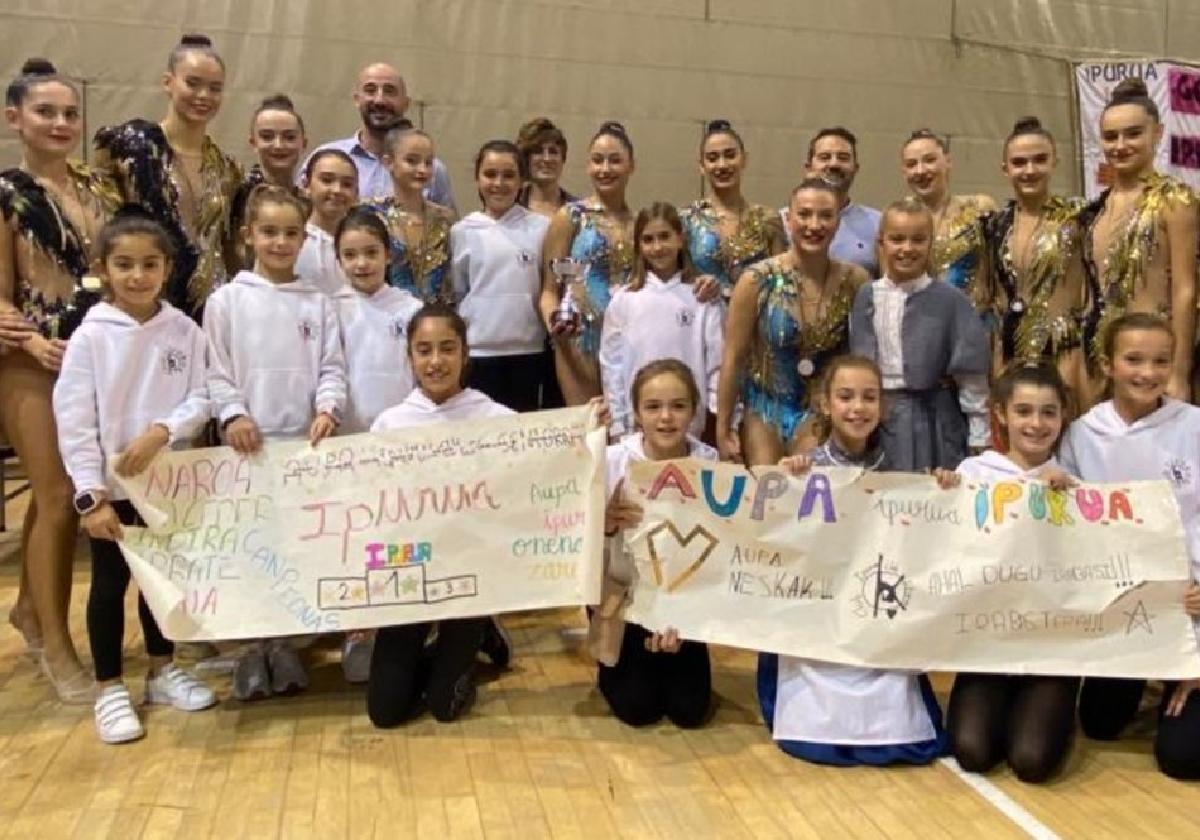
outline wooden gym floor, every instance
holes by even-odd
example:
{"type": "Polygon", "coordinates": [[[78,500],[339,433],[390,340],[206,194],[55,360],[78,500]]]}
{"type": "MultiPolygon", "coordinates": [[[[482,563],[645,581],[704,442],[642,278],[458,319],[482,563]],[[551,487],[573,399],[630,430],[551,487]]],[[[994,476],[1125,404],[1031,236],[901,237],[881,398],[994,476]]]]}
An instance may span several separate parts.
{"type": "MultiPolygon", "coordinates": [[[[363,689],[343,684],[335,649],[315,649],[310,691],[298,697],[245,705],[230,700],[209,711],[190,714],[157,707],[143,715],[148,737],[133,745],[105,746],[95,738],[90,708],[62,707],[37,669],[22,657],[20,636],[0,624],[0,835],[17,838],[372,837],[602,838],[611,836],[676,838],[865,837],[913,838],[1026,836],[1178,838],[1200,837],[1200,786],[1173,782],[1156,773],[1144,727],[1118,744],[1078,743],[1061,780],[1039,788],[1022,785],[1005,770],[971,786],[947,764],[905,769],[833,769],[792,760],[774,747],[758,718],[752,653],[722,649],[715,652],[716,717],[707,728],[686,733],[665,725],[635,731],[612,720],[593,686],[594,669],[567,628],[581,626],[577,610],[508,617],[518,655],[510,672],[485,675],[477,705],[465,720],[441,726],[427,717],[398,731],[376,731],[365,717],[363,689]]],[[[8,505],[10,531],[0,535],[0,619],[15,600],[19,525],[24,499],[8,505]]],[[[135,698],[140,696],[144,663],[132,600],[127,615],[127,673],[135,698]]],[[[80,542],[72,613],[76,642],[86,652],[83,609],[88,581],[86,550],[80,542]]],[[[935,680],[944,700],[949,678],[935,680]]],[[[213,680],[225,698],[228,679],[213,680]]]]}

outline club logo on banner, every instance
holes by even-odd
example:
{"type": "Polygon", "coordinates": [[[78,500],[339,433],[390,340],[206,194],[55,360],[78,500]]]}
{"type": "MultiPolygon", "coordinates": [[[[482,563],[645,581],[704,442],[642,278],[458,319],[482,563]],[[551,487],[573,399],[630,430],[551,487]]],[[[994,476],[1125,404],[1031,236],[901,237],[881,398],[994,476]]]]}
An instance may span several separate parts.
{"type": "Polygon", "coordinates": [[[1100,118],[1113,90],[1124,78],[1140,78],[1146,83],[1149,95],[1159,109],[1165,134],[1157,150],[1155,164],[1159,171],[1176,177],[1195,188],[1200,188],[1200,67],[1163,61],[1134,61],[1130,62],[1085,63],[1076,65],[1075,73],[1079,114],[1085,193],[1089,199],[1097,197],[1109,184],[1110,177],[1100,143],[1100,118]]]}
{"type": "Polygon", "coordinates": [[[625,618],[654,630],[676,627],[681,637],[852,665],[881,668],[1161,678],[1200,677],[1196,634],[1182,604],[1190,573],[1178,507],[1166,481],[1084,486],[1060,493],[1033,481],[966,482],[955,490],[940,490],[928,476],[866,473],[845,468],[815,471],[800,479],[766,467],[755,476],[731,465],[683,461],[632,463],[625,491],[645,508],[642,525],[626,535],[636,571],[625,618]]]}

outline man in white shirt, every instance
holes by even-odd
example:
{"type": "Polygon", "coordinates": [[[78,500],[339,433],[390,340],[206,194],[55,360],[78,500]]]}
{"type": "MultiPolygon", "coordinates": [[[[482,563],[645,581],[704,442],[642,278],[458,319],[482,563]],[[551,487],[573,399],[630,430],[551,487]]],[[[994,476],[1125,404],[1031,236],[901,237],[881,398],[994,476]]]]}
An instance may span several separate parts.
{"type": "MultiPolygon", "coordinates": [[[[394,66],[384,63],[375,63],[367,66],[360,72],[354,97],[363,126],[352,136],[323,144],[312,152],[334,147],[347,153],[355,163],[359,174],[359,194],[361,201],[391,195],[395,192],[392,177],[383,159],[383,144],[388,132],[406,122],[405,117],[410,101],[404,80],[394,66]]],[[[434,158],[432,179],[424,192],[428,200],[456,211],[449,177],[442,160],[434,158]]],[[[302,186],[307,160],[297,176],[297,183],[302,186]]]]}
{"type": "MultiPolygon", "coordinates": [[[[863,267],[872,279],[880,275],[876,251],[876,242],[881,215],[877,209],[850,202],[849,193],[859,168],[857,157],[857,140],[854,134],[843,126],[820,129],[810,142],[805,168],[805,177],[820,177],[837,187],[844,197],[838,229],[831,244],[829,254],[833,259],[857,264],[863,267]]],[[[781,215],[787,232],[787,208],[782,208],[781,215]]]]}

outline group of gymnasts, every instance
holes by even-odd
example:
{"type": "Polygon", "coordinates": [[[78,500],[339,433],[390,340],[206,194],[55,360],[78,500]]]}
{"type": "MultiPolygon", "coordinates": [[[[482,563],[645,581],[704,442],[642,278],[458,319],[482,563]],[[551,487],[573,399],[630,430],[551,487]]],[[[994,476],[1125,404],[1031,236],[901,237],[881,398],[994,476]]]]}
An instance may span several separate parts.
{"type": "MultiPolygon", "coordinates": [[[[1020,119],[1001,146],[1000,162],[1015,194],[1002,209],[988,197],[952,194],[950,144],[932,131],[916,130],[899,150],[907,196],[878,211],[849,200],[858,162],[855,135],[841,126],[817,132],[785,209],[750,203],[741,192],[748,151],[728,120],[709,122],[696,155],[708,195],[683,209],[658,201],[636,212],[626,203],[635,147],[621,123],[603,122],[584,150],[591,194],[579,200],[561,187],[568,141],[544,116],[481,146],[473,166],[476,210],[458,218],[448,173],[429,135],[408,122],[405,81],[386,63],[363,68],[354,95],[362,125],[352,136],[307,150],[304,122],[287,95],[268,96],[250,118],[250,142],[259,160],[247,174],[206,133],[221,104],[227,68],[207,36],[187,35],[170,51],[163,76],[167,115],[101,128],[91,168],[70,160],[81,138],[80,91],[45,59],[31,59],[6,91],[5,120],[22,142],[22,165],[0,174],[0,421],[31,479],[20,591],[9,618],[62,701],[93,704],[98,737],[109,744],[135,740],[145,731],[121,672],[125,595],[131,575],[115,541],[139,518],[113,478],[141,473],[162,448],[222,444],[253,454],[269,441],[412,427],[599,401],[608,424],[605,595],[588,613],[600,693],[622,722],[704,726],[713,714],[710,655],[704,643],[624,623],[621,611],[635,571],[621,539],[642,511],[621,489],[628,463],[687,456],[783,466],[797,474],[828,464],[923,473],[945,488],[966,477],[1021,476],[1063,488],[1075,481],[1170,480],[1179,498],[1194,571],[1200,556],[1200,415],[1190,403],[1198,233],[1196,195],[1152,164],[1163,131],[1156,106],[1136,79],[1120,84],[1100,119],[1111,186],[1093,203],[1051,194],[1056,142],[1035,118],[1020,119]],[[91,537],[92,575],[86,615],[95,679],[79,661],[66,625],[77,524],[91,537]]],[[[1060,770],[1079,721],[1088,738],[1116,739],[1138,712],[1144,681],[960,673],[943,716],[924,675],[840,666],[763,652],[757,678],[764,720],[781,749],[804,760],[843,765],[929,762],[948,752],[979,773],[1006,761],[1024,781],[1044,781],[1060,770]]],[[[497,620],[484,616],[350,634],[342,645],[346,678],[367,684],[367,713],[377,727],[397,726],[427,711],[443,722],[463,716],[475,699],[478,655],[505,667],[513,653],[497,620]]],[[[305,688],[304,639],[258,639],[238,646],[232,694],[245,702],[305,688]]],[[[1200,779],[1200,681],[1164,684],[1154,754],[1164,774],[1200,779]]],[[[175,651],[141,598],[138,613],[150,662],[144,701],[199,711],[217,702],[209,686],[174,662],[175,651]]],[[[1191,587],[1182,608],[1200,616],[1200,588],[1191,587]]]]}

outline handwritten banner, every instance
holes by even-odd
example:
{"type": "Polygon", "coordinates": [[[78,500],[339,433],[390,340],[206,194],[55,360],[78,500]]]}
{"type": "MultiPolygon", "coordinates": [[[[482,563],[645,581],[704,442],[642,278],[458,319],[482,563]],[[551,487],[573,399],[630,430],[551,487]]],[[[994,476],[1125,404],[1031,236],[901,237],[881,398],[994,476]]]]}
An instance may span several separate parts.
{"type": "Polygon", "coordinates": [[[1181,602],[1191,575],[1177,506],[1166,482],[1084,486],[1060,493],[1034,481],[965,482],[957,490],[940,490],[929,477],[866,473],[846,468],[818,470],[800,479],[766,468],[755,477],[731,465],[685,460],[631,465],[629,493],[645,507],[644,521],[627,536],[636,564],[636,578],[626,618],[656,631],[675,626],[683,637],[846,664],[900,669],[1113,676],[1175,679],[1200,676],[1196,637],[1181,602]]]}
{"type": "Polygon", "coordinates": [[[267,443],[261,455],[246,459],[226,447],[164,454],[125,488],[150,528],[127,528],[122,550],[165,635],[176,640],[246,639],[384,626],[517,610],[595,603],[598,599],[602,564],[605,436],[587,407],[327,440],[314,449],[304,442],[267,443]]]}

